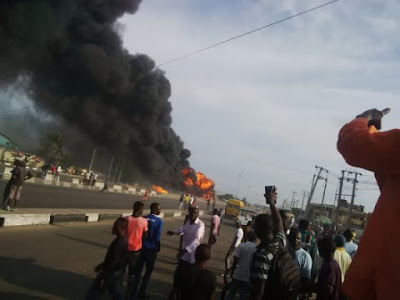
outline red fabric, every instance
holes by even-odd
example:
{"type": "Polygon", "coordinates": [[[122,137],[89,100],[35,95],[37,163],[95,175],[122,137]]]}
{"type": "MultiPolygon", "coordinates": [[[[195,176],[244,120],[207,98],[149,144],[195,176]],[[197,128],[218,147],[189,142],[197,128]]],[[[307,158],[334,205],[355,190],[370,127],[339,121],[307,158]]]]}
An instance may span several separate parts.
{"type": "Polygon", "coordinates": [[[343,286],[344,293],[351,300],[363,300],[376,299],[383,300],[400,299],[400,255],[398,254],[399,244],[397,237],[399,224],[398,219],[400,208],[400,130],[396,129],[384,132],[378,132],[375,127],[368,128],[368,120],[360,117],[345,125],[339,132],[338,149],[348,163],[353,166],[363,168],[374,172],[380,188],[381,193],[361,240],[359,246],[348,271],[343,286]]]}
{"type": "Polygon", "coordinates": [[[145,218],[141,217],[137,217],[127,216],[129,217],[125,217],[128,221],[127,233],[128,247],[128,251],[137,251],[141,250],[142,246],[142,239],[143,235],[148,229],[148,222],[145,218]]]}

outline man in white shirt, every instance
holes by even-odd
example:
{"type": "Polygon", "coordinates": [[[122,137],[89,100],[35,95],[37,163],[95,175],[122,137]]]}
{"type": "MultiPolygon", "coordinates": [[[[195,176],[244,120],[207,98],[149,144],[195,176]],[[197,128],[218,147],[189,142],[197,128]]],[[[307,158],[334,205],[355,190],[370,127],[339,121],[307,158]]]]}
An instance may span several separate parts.
{"type": "Polygon", "coordinates": [[[256,249],[255,243],[256,239],[255,233],[251,230],[248,234],[248,241],[240,244],[235,251],[233,255],[234,256],[233,267],[232,265],[233,273],[232,280],[229,284],[227,298],[229,300],[234,299],[238,291],[241,299],[240,300],[248,299],[249,289],[250,273],[250,269],[254,253],[255,253],[256,249]]]}
{"type": "Polygon", "coordinates": [[[179,259],[181,264],[189,263],[191,264],[195,263],[195,253],[196,249],[201,243],[203,239],[205,231],[205,226],[203,222],[198,218],[199,214],[199,209],[196,207],[189,209],[189,216],[187,221],[181,227],[174,231],[168,231],[167,235],[183,235],[181,250],[180,248],[179,259]]]}
{"type": "Polygon", "coordinates": [[[233,237],[231,245],[227,254],[225,258],[225,266],[226,270],[230,268],[231,266],[231,259],[232,255],[237,247],[239,246],[242,240],[244,233],[242,227],[241,221],[238,218],[235,222],[237,228],[233,237]]]}

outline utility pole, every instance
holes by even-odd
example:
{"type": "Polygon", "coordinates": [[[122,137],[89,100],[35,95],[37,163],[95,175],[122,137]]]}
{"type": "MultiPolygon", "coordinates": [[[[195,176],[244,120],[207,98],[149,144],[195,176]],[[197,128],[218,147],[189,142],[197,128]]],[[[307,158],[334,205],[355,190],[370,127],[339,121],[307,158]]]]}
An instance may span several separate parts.
{"type": "Polygon", "coordinates": [[[322,167],[318,166],[316,166],[316,169],[318,169],[318,175],[313,177],[313,182],[310,194],[308,200],[306,210],[306,214],[307,218],[310,212],[310,205],[317,185],[319,180],[325,178],[321,177],[322,172],[324,171],[328,174],[328,170],[322,167]]]}
{"type": "Polygon", "coordinates": [[[113,155],[111,162],[108,174],[108,177],[107,177],[109,181],[110,177],[112,168],[114,160],[114,156],[113,155]]]}
{"type": "MultiPolygon", "coordinates": [[[[303,214],[304,204],[304,203],[306,195],[307,194],[309,193],[305,191],[303,191],[303,195],[301,207],[300,212],[299,218],[300,220],[303,214]]],[[[314,176],[315,178],[315,175],[314,176]]]]}
{"type": "Polygon", "coordinates": [[[118,159],[114,173],[112,182],[114,183],[115,181],[116,176],[120,161],[121,158],[119,156],[118,159]]]}
{"type": "Polygon", "coordinates": [[[118,179],[118,183],[120,183],[120,181],[122,173],[123,167],[124,167],[125,159],[122,159],[122,162],[120,170],[118,179]]]}
{"type": "Polygon", "coordinates": [[[294,206],[295,198],[295,196],[297,192],[293,191],[292,194],[292,198],[290,208],[290,213],[291,213],[294,206]]]}
{"type": "Polygon", "coordinates": [[[339,180],[339,191],[337,201],[337,206],[334,218],[334,224],[338,225],[337,224],[338,218],[340,205],[340,201],[342,196],[343,184],[345,176],[345,170],[342,170],[342,175],[340,179],[339,180]]]}
{"type": "Polygon", "coordinates": [[[325,182],[324,187],[322,200],[321,205],[321,213],[324,212],[325,212],[324,199],[325,201],[326,190],[327,186],[328,178],[325,178],[325,182]]]}
{"type": "MultiPolygon", "coordinates": [[[[354,203],[356,188],[356,186],[358,182],[357,179],[359,174],[361,176],[363,175],[355,171],[355,176],[353,180],[353,187],[351,201],[349,214],[348,227],[349,228],[350,228],[352,224],[351,219],[352,221],[352,215],[354,203]]],[[[352,172],[349,173],[352,174],[352,172]]]]}
{"type": "Polygon", "coordinates": [[[94,149],[91,160],[89,168],[89,171],[91,171],[93,164],[95,156],[97,149],[98,148],[94,148],[94,149]]]}

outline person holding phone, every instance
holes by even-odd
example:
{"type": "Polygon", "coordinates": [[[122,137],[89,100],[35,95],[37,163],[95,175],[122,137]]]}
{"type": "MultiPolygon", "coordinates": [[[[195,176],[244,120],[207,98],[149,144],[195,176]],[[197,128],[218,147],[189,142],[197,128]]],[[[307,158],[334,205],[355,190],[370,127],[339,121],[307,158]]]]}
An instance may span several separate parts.
{"type": "MultiPolygon", "coordinates": [[[[282,283],[278,281],[278,276],[277,269],[273,267],[274,258],[285,248],[287,243],[286,236],[279,211],[276,206],[277,196],[277,189],[273,186],[266,186],[265,191],[266,203],[270,205],[271,215],[263,214],[258,215],[255,221],[254,228],[256,235],[261,241],[253,257],[250,276],[252,285],[251,300],[270,299],[295,299],[297,295],[293,294],[297,291],[281,290],[282,283]]],[[[293,271],[299,274],[287,273],[292,278],[296,277],[300,278],[300,272],[297,265],[293,271]]],[[[296,263],[288,253],[288,257],[294,265],[296,263]]]]}

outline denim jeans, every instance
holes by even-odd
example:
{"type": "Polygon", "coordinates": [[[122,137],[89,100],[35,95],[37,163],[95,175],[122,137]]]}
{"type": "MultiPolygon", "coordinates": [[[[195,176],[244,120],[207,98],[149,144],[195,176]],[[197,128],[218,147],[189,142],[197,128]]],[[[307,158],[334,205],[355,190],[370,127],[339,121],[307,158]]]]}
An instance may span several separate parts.
{"type": "Polygon", "coordinates": [[[124,298],[122,284],[124,272],[123,270],[118,270],[120,271],[115,272],[108,278],[104,279],[104,275],[102,272],[97,275],[86,297],[87,300],[91,300],[102,299],[103,294],[106,289],[109,291],[110,295],[113,300],[123,300],[124,298]],[[102,280],[104,281],[102,285],[102,280]]]}
{"type": "Polygon", "coordinates": [[[144,296],[146,293],[147,286],[154,268],[155,263],[157,256],[157,249],[142,249],[137,261],[135,268],[135,272],[134,276],[132,292],[130,298],[133,300],[137,299],[137,296],[144,296]],[[141,276],[144,266],[146,266],[146,270],[142,280],[141,280],[141,276]],[[139,289],[139,283],[140,287],[139,289]],[[138,287],[139,291],[138,293],[138,287]]]}
{"type": "Polygon", "coordinates": [[[231,300],[235,299],[237,292],[239,292],[240,298],[240,300],[244,300],[248,299],[249,291],[249,283],[245,281],[238,280],[233,278],[231,282],[229,283],[227,296],[226,298],[227,300],[231,300]]]}
{"type": "Polygon", "coordinates": [[[140,254],[140,251],[128,251],[128,258],[127,262],[128,266],[128,274],[129,274],[127,287],[126,298],[129,299],[132,293],[133,286],[135,273],[136,264],[140,254]]]}

